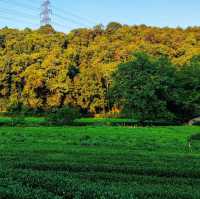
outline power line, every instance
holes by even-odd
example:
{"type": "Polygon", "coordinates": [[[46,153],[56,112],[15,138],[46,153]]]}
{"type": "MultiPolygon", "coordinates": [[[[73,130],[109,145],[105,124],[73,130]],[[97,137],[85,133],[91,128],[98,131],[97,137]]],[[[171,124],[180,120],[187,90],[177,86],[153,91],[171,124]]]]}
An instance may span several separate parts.
{"type": "Polygon", "coordinates": [[[59,13],[63,13],[64,15],[68,14],[69,15],[77,20],[81,21],[88,24],[97,24],[96,21],[93,20],[87,17],[80,16],[77,14],[72,12],[65,9],[66,10],[59,8],[58,7],[53,5],[52,8],[54,8],[54,9],[59,11],[59,13]]]}
{"type": "Polygon", "coordinates": [[[74,28],[73,26],[69,26],[67,22],[71,22],[72,24],[84,27],[89,27],[88,25],[89,21],[91,24],[92,20],[85,19],[85,17],[83,18],[71,12],[65,11],[59,8],[50,5],[50,0],[43,0],[43,2],[41,8],[42,8],[41,12],[39,10],[41,9],[35,7],[31,1],[24,3],[18,2],[18,0],[0,0],[0,2],[5,3],[3,4],[11,5],[15,7],[16,9],[11,9],[3,8],[2,13],[6,13],[7,11],[7,15],[10,11],[11,15],[16,15],[14,14],[18,13],[17,17],[20,17],[24,19],[27,19],[27,17],[36,18],[37,15],[39,18],[39,12],[40,12],[40,24],[43,25],[50,24],[65,28],[67,27],[72,29],[74,28]],[[59,13],[52,13],[52,11],[51,7],[55,7],[54,11],[59,13]],[[65,24],[63,25],[58,22],[61,21],[65,24]],[[19,12],[17,9],[18,8],[22,9],[19,12]],[[26,8],[27,12],[23,11],[25,10],[26,8]],[[84,22],[87,21],[87,23],[84,22]]]}
{"type": "Polygon", "coordinates": [[[77,21],[72,18],[68,17],[65,17],[61,15],[57,14],[54,14],[52,15],[60,19],[66,23],[66,21],[68,21],[72,22],[72,23],[80,26],[84,26],[88,27],[88,25],[82,23],[77,21]]]}
{"type": "MultiPolygon", "coordinates": [[[[68,11],[64,10],[61,9],[56,6],[51,5],[51,13],[53,8],[54,10],[54,11],[52,15],[53,18],[54,16],[60,19],[65,21],[69,21],[75,24],[80,26],[84,26],[89,27],[88,24],[94,23],[95,24],[97,23],[85,17],[78,16],[78,15],[68,11]],[[85,23],[87,20],[87,24],[85,23]]],[[[28,3],[31,4],[32,7],[34,5],[30,2],[28,3]]],[[[49,4],[51,3],[49,0],[49,4]]],[[[36,8],[35,9],[36,11],[36,8]]]]}
{"type": "MultiPolygon", "coordinates": [[[[34,26],[38,26],[38,23],[34,23],[32,19],[29,18],[33,18],[35,20],[36,15],[31,13],[32,12],[26,13],[28,12],[24,12],[24,8],[22,12],[21,10],[19,11],[18,9],[8,8],[1,7],[0,9],[1,13],[2,15],[3,13],[3,16],[1,15],[1,19],[3,19],[10,22],[13,22],[13,18],[16,21],[21,23],[34,24],[34,26]]],[[[5,0],[0,0],[1,3],[5,3],[6,5],[10,3],[11,2],[9,2],[5,0]]],[[[17,7],[20,7],[18,4],[17,7]]]]}
{"type": "Polygon", "coordinates": [[[35,19],[36,15],[30,13],[22,12],[18,10],[12,9],[2,8],[4,9],[0,8],[1,12],[1,13],[5,13],[16,16],[17,12],[19,15],[17,15],[18,18],[21,14],[24,15],[31,17],[34,17],[35,19]]]}
{"type": "MultiPolygon", "coordinates": [[[[71,17],[75,17],[75,15],[70,13],[70,15],[73,15],[71,16],[66,16],[67,11],[63,11],[59,9],[54,6],[51,6],[51,2],[47,0],[44,0],[43,4],[42,2],[42,9],[41,13],[43,16],[44,18],[44,14],[46,15],[46,19],[49,19],[46,22],[48,21],[48,23],[52,22],[52,17],[54,17],[54,16],[62,20],[63,21],[69,21],[76,25],[83,26],[84,26],[88,27],[89,26],[85,23],[79,21],[79,20],[73,18],[71,17]],[[60,14],[61,11],[62,12],[66,13],[64,17],[63,15],[55,13],[58,9],[60,14]],[[51,7],[54,8],[54,12],[52,14],[52,11],[51,7]]],[[[11,0],[18,4],[18,8],[20,4],[22,8],[23,7],[24,7],[30,10],[31,9],[33,9],[37,11],[39,10],[35,7],[34,9],[32,2],[30,7],[30,1],[28,6],[28,4],[25,4],[27,5],[20,3],[19,5],[17,1],[11,0]]],[[[76,18],[82,19],[81,18],[81,17],[76,16],[76,18]]],[[[4,0],[2,1],[6,1],[8,0],[4,0]]],[[[43,26],[45,24],[44,22],[43,26]]]]}
{"type": "Polygon", "coordinates": [[[35,8],[26,4],[20,2],[20,4],[18,1],[12,0],[12,3],[11,0],[0,0],[0,2],[1,2],[12,5],[13,6],[14,5],[16,7],[21,8],[25,8],[31,11],[35,11],[37,12],[40,10],[37,8],[35,8]]]}
{"type": "MultiPolygon", "coordinates": [[[[3,21],[1,20],[6,21],[7,21],[12,23],[13,21],[13,17],[9,16],[4,16],[0,15],[0,21],[3,21]]],[[[28,22],[29,24],[32,23],[30,24],[36,27],[38,27],[38,24],[34,23],[29,21],[29,22],[27,20],[21,19],[16,19],[14,20],[20,23],[27,23],[28,22]]]]}
{"type": "Polygon", "coordinates": [[[57,22],[52,22],[52,26],[53,25],[57,26],[63,29],[67,29],[65,28],[67,27],[71,29],[73,29],[73,27],[68,25],[66,26],[67,25],[63,25],[57,22]]]}

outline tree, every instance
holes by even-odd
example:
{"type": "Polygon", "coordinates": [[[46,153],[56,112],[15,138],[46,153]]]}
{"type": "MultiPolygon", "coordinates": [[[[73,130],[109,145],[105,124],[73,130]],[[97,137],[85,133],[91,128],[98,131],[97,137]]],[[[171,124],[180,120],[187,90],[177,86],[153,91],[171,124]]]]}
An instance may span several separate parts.
{"type": "Polygon", "coordinates": [[[130,117],[130,116],[143,121],[146,120],[169,119],[173,119],[174,113],[169,111],[167,106],[170,99],[170,95],[171,89],[175,80],[175,68],[170,62],[167,58],[163,57],[157,59],[151,57],[144,53],[139,52],[135,54],[132,61],[125,63],[119,65],[118,70],[114,73],[113,77],[114,81],[113,86],[113,94],[115,101],[115,103],[119,103],[126,115],[130,117]]]}
{"type": "MultiPolygon", "coordinates": [[[[13,104],[22,103],[30,108],[41,108],[46,110],[53,107],[60,107],[64,105],[78,105],[84,112],[95,114],[113,110],[112,103],[112,96],[110,92],[112,85],[112,74],[120,63],[128,62],[132,60],[132,52],[141,51],[158,58],[163,55],[168,57],[173,64],[176,64],[177,73],[182,82],[182,87],[185,80],[181,78],[182,74],[178,72],[184,70],[185,66],[194,55],[199,55],[200,49],[200,27],[183,29],[177,28],[163,28],[149,27],[144,25],[136,26],[128,26],[122,25],[116,22],[111,22],[105,28],[100,25],[90,29],[86,28],[78,29],[74,30],[67,34],[55,31],[52,27],[48,25],[42,27],[37,30],[26,29],[22,30],[12,29],[7,27],[0,30],[0,109],[6,111],[7,107],[13,104]]],[[[180,94],[181,88],[175,92],[173,87],[174,93],[167,103],[168,110],[173,113],[175,108],[179,118],[182,113],[183,101],[176,96],[176,92],[180,94]]],[[[184,111],[188,110],[184,104],[184,111]]],[[[191,112],[196,109],[196,104],[194,108],[191,112]]],[[[191,77],[190,82],[194,81],[191,77]]],[[[177,87],[178,81],[174,87],[177,87]]]]}
{"type": "Polygon", "coordinates": [[[106,30],[108,32],[112,32],[117,30],[123,26],[119,23],[117,22],[111,22],[107,25],[106,30]]]}
{"type": "Polygon", "coordinates": [[[47,34],[51,34],[55,33],[55,32],[54,28],[50,25],[43,25],[45,26],[41,26],[39,30],[41,33],[47,34]]]}
{"type": "Polygon", "coordinates": [[[176,100],[176,104],[177,104],[176,108],[177,116],[183,120],[184,121],[188,121],[191,119],[200,115],[200,64],[200,56],[195,56],[177,72],[177,76],[175,86],[176,84],[176,92],[174,93],[174,97],[176,100]]]}

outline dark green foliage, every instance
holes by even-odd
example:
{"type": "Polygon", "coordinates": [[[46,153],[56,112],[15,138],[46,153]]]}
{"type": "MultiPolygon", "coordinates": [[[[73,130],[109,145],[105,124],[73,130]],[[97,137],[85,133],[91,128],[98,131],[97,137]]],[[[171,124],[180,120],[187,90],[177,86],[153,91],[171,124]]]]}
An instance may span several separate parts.
{"type": "Polygon", "coordinates": [[[0,35],[0,48],[5,48],[5,36],[4,35],[0,35]]]}
{"type": "Polygon", "coordinates": [[[200,76],[198,75],[200,72],[200,62],[198,57],[194,58],[180,70],[177,70],[175,66],[165,57],[155,58],[141,52],[135,54],[132,61],[125,63],[119,65],[118,69],[113,76],[113,88],[114,103],[118,105],[127,115],[143,121],[146,120],[169,120],[188,121],[196,116],[200,114],[200,76]]]}
{"type": "Polygon", "coordinates": [[[31,126],[31,127],[36,126],[46,126],[47,124],[44,117],[28,117],[22,114],[16,115],[11,115],[11,117],[9,113],[6,117],[4,114],[1,118],[0,116],[0,126],[21,126],[25,127],[26,125],[26,127],[31,126]]]}
{"type": "Polygon", "coordinates": [[[106,30],[108,32],[112,32],[116,31],[123,26],[119,23],[117,22],[111,22],[107,25],[106,30]]]}
{"type": "Polygon", "coordinates": [[[193,125],[200,126],[200,121],[197,121],[193,123],[193,125]]]}
{"type": "Polygon", "coordinates": [[[17,103],[15,104],[11,104],[8,108],[8,112],[4,113],[4,115],[9,116],[18,116],[22,115],[25,116],[42,116],[46,115],[46,111],[45,111],[41,108],[33,108],[26,106],[23,105],[23,103],[17,103]]]}
{"type": "Polygon", "coordinates": [[[179,110],[177,110],[178,117],[182,118],[183,120],[187,120],[192,119],[200,115],[200,64],[200,56],[195,56],[190,62],[183,66],[181,70],[177,72],[176,85],[176,92],[174,93],[174,97],[176,100],[177,107],[179,107],[179,110]]]}
{"type": "Polygon", "coordinates": [[[71,80],[75,80],[73,79],[77,76],[76,75],[80,73],[80,72],[79,68],[78,68],[74,66],[70,66],[69,69],[68,75],[71,80]]]}
{"type": "Polygon", "coordinates": [[[80,112],[78,108],[70,107],[64,107],[60,108],[56,108],[54,109],[48,114],[46,119],[49,124],[56,125],[67,125],[72,124],[74,120],[80,118],[80,112]]]}
{"type": "Polygon", "coordinates": [[[15,116],[11,118],[11,124],[13,127],[18,126],[23,126],[25,123],[25,119],[24,115],[17,115],[19,116],[15,116]]]}
{"type": "Polygon", "coordinates": [[[157,59],[150,57],[144,53],[136,53],[134,56],[133,61],[119,65],[118,71],[114,73],[113,93],[115,102],[119,104],[127,115],[143,121],[148,120],[168,119],[170,120],[174,119],[174,115],[172,111],[168,109],[168,104],[170,100],[175,80],[175,68],[170,62],[167,58],[163,57],[157,59]]]}
{"type": "Polygon", "coordinates": [[[21,113],[23,104],[21,103],[14,103],[16,104],[11,104],[8,108],[8,113],[12,115],[16,115],[21,113]]]}
{"type": "MultiPolygon", "coordinates": [[[[175,126],[180,125],[182,124],[178,122],[168,121],[142,121],[144,122],[123,118],[116,118],[118,119],[112,118],[78,118],[80,119],[75,119],[73,123],[71,123],[75,126],[102,126],[127,126],[131,127],[142,126],[175,126]]],[[[46,118],[48,114],[41,116],[38,113],[38,116],[30,117],[31,114],[27,116],[26,114],[21,114],[15,115],[8,113],[3,113],[1,118],[0,116],[0,126],[12,126],[16,123],[12,120],[15,118],[19,121],[17,126],[19,126],[20,122],[20,118],[22,118],[21,126],[27,126],[25,127],[32,126],[45,126],[49,124],[49,123],[46,118]]]]}

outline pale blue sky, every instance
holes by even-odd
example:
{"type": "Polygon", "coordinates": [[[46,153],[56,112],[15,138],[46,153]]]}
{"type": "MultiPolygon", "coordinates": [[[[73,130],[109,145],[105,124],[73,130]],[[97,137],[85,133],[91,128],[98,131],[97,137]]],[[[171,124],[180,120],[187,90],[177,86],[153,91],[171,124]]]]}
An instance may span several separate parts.
{"type": "MultiPolygon", "coordinates": [[[[52,18],[53,24],[57,30],[67,32],[71,29],[79,27],[91,27],[99,23],[106,24],[111,21],[117,21],[122,23],[131,25],[138,24],[143,24],[164,27],[164,26],[175,27],[179,26],[183,27],[192,26],[200,26],[200,0],[51,0],[52,8],[54,14],[52,18]]],[[[0,0],[0,26],[2,27],[6,26],[20,28],[28,27],[35,28],[39,27],[40,17],[39,18],[41,0],[0,0]]]]}

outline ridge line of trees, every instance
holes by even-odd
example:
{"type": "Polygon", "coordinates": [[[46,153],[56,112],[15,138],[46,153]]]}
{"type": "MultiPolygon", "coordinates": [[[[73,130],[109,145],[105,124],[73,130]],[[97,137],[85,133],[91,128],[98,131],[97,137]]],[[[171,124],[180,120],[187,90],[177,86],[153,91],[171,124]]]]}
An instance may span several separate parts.
{"type": "Polygon", "coordinates": [[[94,114],[103,113],[128,113],[125,109],[130,110],[129,115],[143,119],[150,117],[153,118],[176,118],[185,120],[199,114],[199,83],[200,27],[193,27],[185,29],[177,28],[162,28],[148,27],[144,25],[138,26],[132,26],[122,25],[113,21],[105,28],[99,25],[91,29],[77,29],[72,31],[68,34],[57,32],[50,26],[44,26],[37,30],[26,29],[21,30],[6,28],[0,29],[0,111],[7,111],[10,109],[22,106],[32,110],[40,111],[63,106],[76,106],[80,108],[82,113],[86,114],[90,113],[94,114]],[[139,62],[143,59],[143,68],[139,68],[133,58],[139,62]],[[152,94],[150,99],[141,92],[146,90],[152,94]],[[132,72],[138,74],[137,78],[129,77],[132,72]],[[126,93],[123,84],[128,84],[125,88],[133,89],[126,93]],[[135,52],[140,52],[140,58],[132,54],[135,52]],[[145,106],[135,106],[137,99],[139,105],[143,104],[145,106]],[[127,98],[132,100],[128,106],[127,98]],[[134,90],[137,86],[142,88],[134,90]],[[165,88],[159,85],[165,84],[165,88]],[[128,79],[130,82],[123,82],[128,79]],[[127,68],[124,73],[123,68],[127,68]],[[117,82],[122,82],[117,86],[117,82]],[[132,95],[130,99],[127,95],[132,95]],[[144,98],[148,99],[145,103],[144,98]],[[117,90],[120,92],[116,95],[117,90]],[[156,91],[154,87],[158,87],[156,91]]]}

